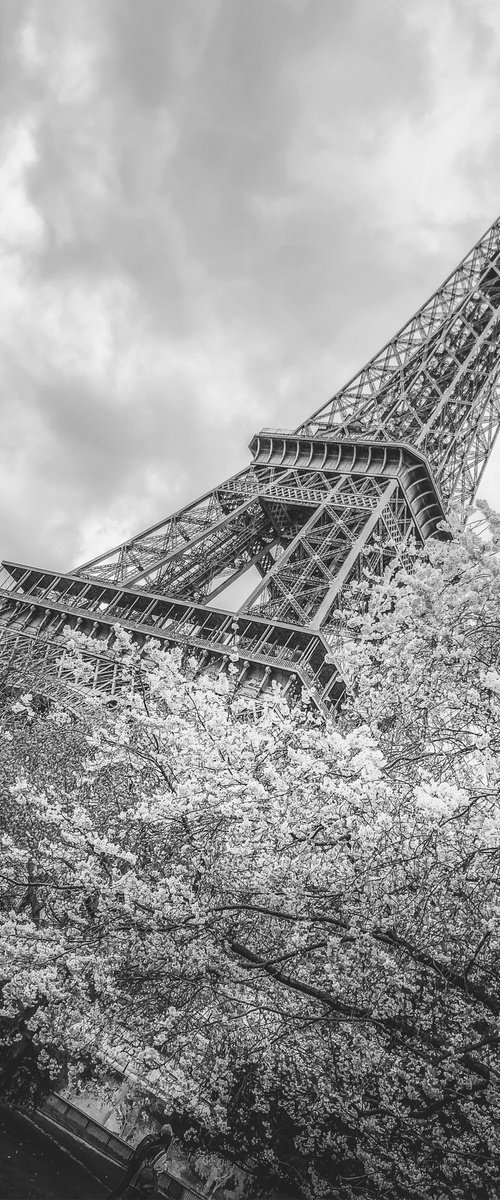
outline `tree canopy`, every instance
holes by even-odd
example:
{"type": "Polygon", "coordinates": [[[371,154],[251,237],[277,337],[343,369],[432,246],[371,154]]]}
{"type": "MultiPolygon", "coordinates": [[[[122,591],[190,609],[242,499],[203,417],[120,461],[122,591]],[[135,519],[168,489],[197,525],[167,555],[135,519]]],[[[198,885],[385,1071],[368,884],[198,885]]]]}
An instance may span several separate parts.
{"type": "MultiPolygon", "coordinates": [[[[258,709],[235,690],[232,674],[213,680],[152,643],[141,653],[118,627],[113,652],[120,664],[122,688],[112,705],[94,698],[76,715],[61,707],[37,714],[31,695],[4,702],[1,733],[2,855],[0,886],[3,1082],[15,1091],[15,1055],[22,1046],[45,1078],[127,1062],[156,1089],[185,1132],[244,1162],[262,1184],[280,1183],[298,1197],[399,1197],[403,1200],[491,1197],[500,1187],[500,1093],[499,1089],[500,941],[499,859],[500,576],[496,541],[458,530],[452,542],[432,541],[407,572],[394,572],[372,591],[367,613],[349,617],[348,699],[341,714],[324,720],[305,702],[290,710],[277,693],[258,709]]],[[[66,651],[83,670],[87,639],[73,636],[66,651]]]]}

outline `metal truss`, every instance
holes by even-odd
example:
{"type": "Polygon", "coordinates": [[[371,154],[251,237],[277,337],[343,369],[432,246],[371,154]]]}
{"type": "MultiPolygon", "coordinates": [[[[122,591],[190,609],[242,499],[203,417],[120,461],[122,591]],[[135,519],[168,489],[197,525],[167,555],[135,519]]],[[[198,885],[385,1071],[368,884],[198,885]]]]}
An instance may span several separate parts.
{"type": "MultiPolygon", "coordinates": [[[[112,645],[116,622],[128,628],[141,645],[152,636],[164,644],[180,646],[201,671],[232,665],[237,685],[255,695],[277,680],[287,693],[304,687],[322,711],[338,703],[342,694],[340,613],[356,604],[365,589],[351,586],[381,577],[392,561],[406,562],[410,542],[424,543],[427,537],[438,534],[450,502],[473,500],[500,424],[500,219],[410,322],[342,390],[295,431],[264,430],[251,441],[252,464],[183,509],[66,575],[7,563],[0,585],[1,663],[25,644],[27,658],[48,678],[47,690],[70,686],[60,662],[63,627],[79,628],[112,645]],[[236,612],[230,607],[228,589],[245,575],[251,580],[236,612]]],[[[94,688],[112,695],[117,684],[110,656],[103,649],[95,654],[94,688]]]]}
{"type": "MultiPolygon", "coordinates": [[[[63,652],[62,636],[65,629],[79,630],[102,641],[114,641],[113,627],[116,623],[130,631],[140,645],[152,638],[164,645],[181,647],[189,659],[195,656],[198,668],[237,666],[235,683],[257,695],[275,679],[286,693],[298,685],[306,690],[322,711],[338,702],[343,692],[342,681],[333,664],[329,664],[330,645],[324,636],[284,622],[267,621],[257,616],[240,616],[202,605],[160,596],[144,590],[124,588],[75,575],[48,572],[5,562],[0,584],[2,603],[2,621],[11,646],[13,639],[26,636],[55,644],[63,652]]],[[[100,690],[108,688],[111,667],[101,646],[93,686],[100,690]]],[[[7,641],[5,636],[0,646],[5,656],[7,641]]]]}
{"type": "Polygon", "coordinates": [[[468,504],[473,500],[498,431],[500,416],[500,218],[473,248],[442,286],[396,335],[352,380],[305,422],[296,432],[322,437],[353,438],[368,436],[377,440],[402,439],[425,454],[445,501],[458,500],[468,504]]]}

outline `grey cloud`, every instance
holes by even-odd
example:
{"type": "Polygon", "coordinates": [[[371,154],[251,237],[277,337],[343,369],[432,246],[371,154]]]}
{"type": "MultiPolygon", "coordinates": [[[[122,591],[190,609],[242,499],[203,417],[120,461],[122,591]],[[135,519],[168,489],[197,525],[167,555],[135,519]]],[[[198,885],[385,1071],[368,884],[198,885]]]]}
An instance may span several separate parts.
{"type": "MultiPolygon", "coordinates": [[[[78,559],[100,525],[132,530],[157,519],[247,462],[246,444],[258,424],[294,425],[343,383],[425,298],[495,215],[487,208],[496,186],[498,147],[495,130],[453,146],[440,188],[450,198],[458,186],[469,189],[464,209],[457,199],[450,220],[424,195],[422,208],[405,209],[407,194],[397,174],[398,144],[414,146],[422,174],[445,120],[429,7],[424,2],[416,15],[396,0],[251,0],[51,0],[51,5],[4,2],[0,8],[3,126],[30,121],[38,160],[21,171],[26,196],[45,228],[43,245],[20,244],[11,262],[12,289],[21,288],[23,325],[14,322],[4,354],[3,419],[12,439],[25,438],[19,470],[0,502],[16,513],[3,538],[4,553],[63,566],[78,559]],[[20,36],[31,21],[51,68],[19,65],[20,36]],[[58,91],[57,72],[68,48],[84,47],[89,82],[71,85],[71,61],[58,91]],[[479,200],[475,179],[483,172],[485,184],[479,200]]],[[[456,5],[449,45],[463,52],[478,114],[495,95],[500,26],[487,30],[491,6],[456,5]]]]}

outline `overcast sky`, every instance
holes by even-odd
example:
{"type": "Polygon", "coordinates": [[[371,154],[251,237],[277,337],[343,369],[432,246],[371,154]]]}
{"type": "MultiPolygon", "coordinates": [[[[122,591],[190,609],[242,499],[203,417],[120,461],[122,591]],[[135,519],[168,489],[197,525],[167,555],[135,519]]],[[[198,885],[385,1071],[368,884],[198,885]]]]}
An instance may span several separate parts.
{"type": "MultiPolygon", "coordinates": [[[[329,397],[423,303],[500,211],[500,6],[497,0],[12,0],[0,0],[0,255],[1,405],[0,548],[3,558],[66,569],[167,514],[248,463],[248,439],[262,426],[293,427],[329,397]]],[[[484,492],[500,508],[499,452],[488,470],[484,492]]]]}

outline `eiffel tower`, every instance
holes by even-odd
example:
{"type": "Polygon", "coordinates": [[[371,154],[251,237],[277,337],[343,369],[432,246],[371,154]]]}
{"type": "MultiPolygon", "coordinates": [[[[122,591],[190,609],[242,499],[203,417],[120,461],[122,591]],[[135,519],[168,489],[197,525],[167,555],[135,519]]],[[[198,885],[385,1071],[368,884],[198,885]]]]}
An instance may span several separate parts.
{"type": "MultiPolygon", "coordinates": [[[[65,627],[77,628],[112,645],[115,622],[125,627],[142,646],[152,636],[167,647],[181,646],[200,670],[217,672],[231,664],[236,685],[257,695],[277,680],[285,694],[304,689],[321,711],[337,705],[344,686],[338,656],[340,614],[366,576],[381,577],[390,563],[405,560],[410,541],[421,545],[438,531],[450,505],[473,502],[500,424],[500,218],[410,321],[338,393],[294,431],[264,429],[250,441],[251,465],[179,511],[67,574],[4,562],[0,590],[0,623],[4,658],[30,655],[45,666],[47,679],[60,673],[61,639],[65,627]],[[230,601],[239,588],[240,603],[230,601]]],[[[95,655],[94,685],[113,695],[117,671],[104,652],[95,655]]]]}

